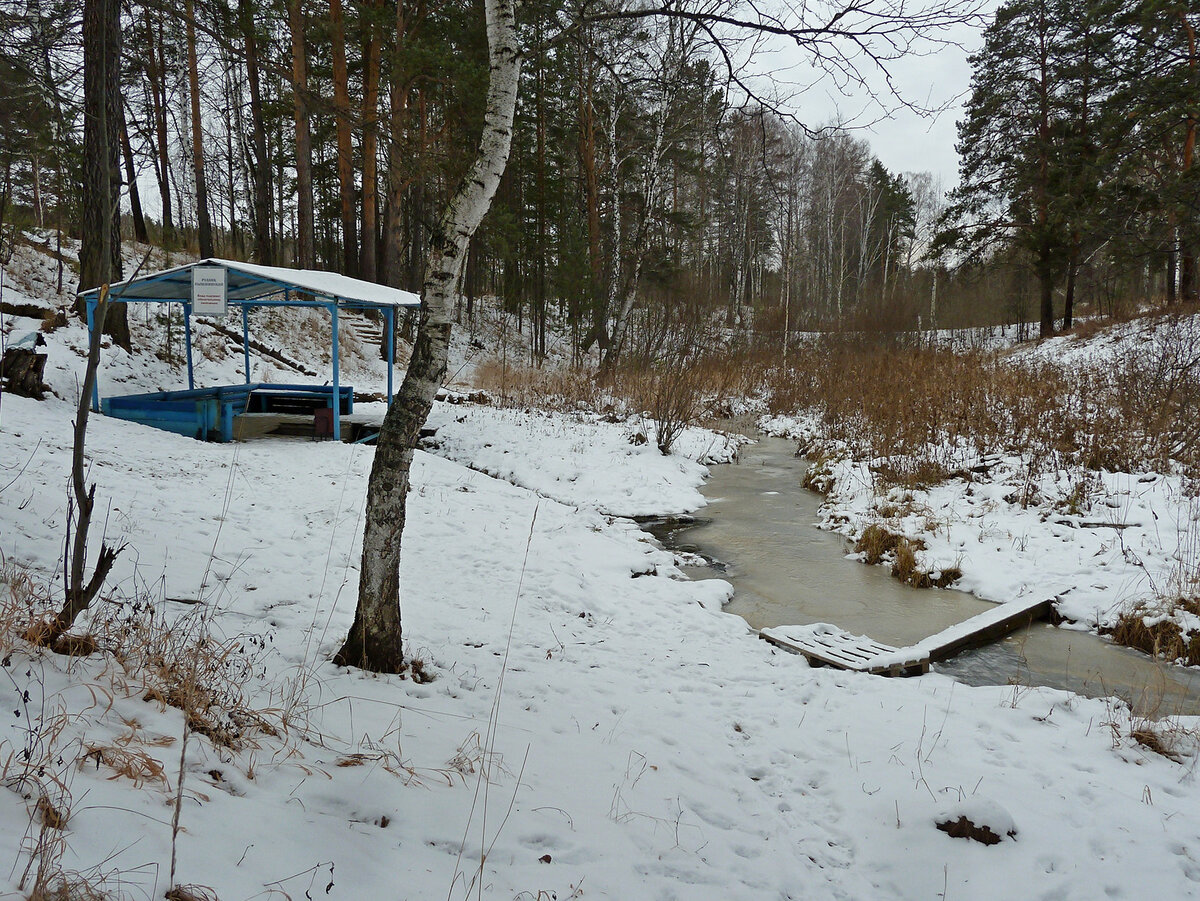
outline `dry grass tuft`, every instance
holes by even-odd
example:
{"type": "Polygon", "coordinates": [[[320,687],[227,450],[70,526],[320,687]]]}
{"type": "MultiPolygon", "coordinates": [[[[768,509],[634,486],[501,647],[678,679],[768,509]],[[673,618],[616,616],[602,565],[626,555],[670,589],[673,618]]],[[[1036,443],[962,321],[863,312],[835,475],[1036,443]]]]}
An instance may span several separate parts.
{"type": "Polygon", "coordinates": [[[863,532],[857,541],[854,548],[855,552],[864,554],[864,562],[870,565],[876,565],[882,562],[885,555],[895,552],[901,538],[878,524],[871,524],[863,532]]]}
{"type": "Polygon", "coordinates": [[[823,495],[827,495],[833,486],[832,460],[826,456],[817,454],[808,464],[805,470],[801,485],[804,489],[823,495]]]}
{"type": "Polygon", "coordinates": [[[24,647],[24,636],[45,620],[46,613],[54,608],[47,587],[34,578],[28,570],[0,553],[0,653],[9,654],[19,642],[24,647]]]}
{"type": "Polygon", "coordinates": [[[917,568],[916,549],[913,543],[904,537],[897,541],[894,551],[894,558],[891,570],[892,577],[915,587],[930,587],[925,581],[929,577],[917,568]]]}
{"type": "Polygon", "coordinates": [[[191,730],[208,738],[213,744],[235,750],[253,746],[255,734],[278,735],[274,712],[255,709],[247,690],[264,675],[262,660],[267,642],[260,636],[251,634],[222,639],[210,634],[201,610],[168,622],[151,603],[139,602],[109,605],[93,619],[92,633],[98,644],[118,660],[125,676],[146,700],[183,710],[191,730]]]}
{"type": "Polygon", "coordinates": [[[113,895],[101,885],[89,880],[82,875],[61,873],[50,879],[46,885],[35,887],[28,896],[29,901],[111,901],[113,895]]]}
{"type": "Polygon", "coordinates": [[[142,749],[108,745],[100,746],[89,743],[80,762],[81,767],[93,760],[98,769],[102,765],[114,773],[108,779],[113,780],[125,778],[138,787],[149,782],[159,783],[166,790],[169,786],[163,764],[142,749]]]}
{"type": "Polygon", "coordinates": [[[48,796],[44,795],[38,799],[35,809],[40,821],[46,828],[58,830],[65,829],[69,816],[69,811],[54,804],[48,796]]]}
{"type": "MultiPolygon", "coordinates": [[[[1179,624],[1169,617],[1148,609],[1144,604],[1140,604],[1120,614],[1115,625],[1109,628],[1102,628],[1101,632],[1110,636],[1114,642],[1141,650],[1155,657],[1169,661],[1179,661],[1189,665],[1200,665],[1200,634],[1186,635],[1179,624]]],[[[1194,613],[1198,604],[1193,599],[1185,608],[1194,613]]]]}
{"type": "Polygon", "coordinates": [[[1148,726],[1132,729],[1130,735],[1138,744],[1155,753],[1173,760],[1178,760],[1178,756],[1169,747],[1163,737],[1158,731],[1148,726]]]}
{"type": "Polygon", "coordinates": [[[946,567],[940,570],[924,570],[918,567],[917,551],[926,549],[925,543],[919,538],[910,538],[893,533],[878,523],[868,525],[855,543],[855,552],[863,554],[864,562],[871,565],[883,563],[889,555],[892,559],[891,576],[916,588],[945,588],[962,577],[962,571],[956,567],[946,567]]]}
{"type": "Polygon", "coordinates": [[[211,887],[194,885],[183,885],[173,887],[164,894],[165,901],[220,901],[217,893],[211,887]]]}

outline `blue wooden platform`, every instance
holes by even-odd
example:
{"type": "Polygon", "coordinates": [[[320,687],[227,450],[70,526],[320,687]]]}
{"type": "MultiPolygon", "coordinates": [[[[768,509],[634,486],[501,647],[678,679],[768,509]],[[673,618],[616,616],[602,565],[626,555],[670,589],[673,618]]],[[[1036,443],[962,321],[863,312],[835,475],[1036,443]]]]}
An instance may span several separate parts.
{"type": "MultiPolygon", "coordinates": [[[[315,410],[332,408],[335,389],[331,386],[254,383],[104,398],[102,405],[103,414],[202,440],[228,442],[234,439],[234,418],[245,413],[315,414],[315,410]]],[[[353,387],[338,386],[338,414],[347,415],[353,412],[353,387]]]]}

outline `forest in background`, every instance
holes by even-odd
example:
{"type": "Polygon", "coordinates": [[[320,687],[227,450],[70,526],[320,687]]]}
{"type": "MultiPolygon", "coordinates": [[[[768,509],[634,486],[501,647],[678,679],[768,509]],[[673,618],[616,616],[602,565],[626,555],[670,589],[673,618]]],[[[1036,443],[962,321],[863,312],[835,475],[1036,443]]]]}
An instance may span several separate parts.
{"type": "MultiPolygon", "coordinates": [[[[712,326],[785,355],[797,330],[840,328],[886,330],[1039,321],[1043,335],[1070,323],[1077,303],[1105,315],[1196,296],[1200,197],[1194,160],[1200,86],[1196,55],[1196,13],[1181,0],[1016,0],[1000,7],[977,54],[960,134],[961,182],[948,196],[930,173],[890,173],[855,132],[805,123],[738,75],[740,44],[717,39],[706,19],[606,17],[607,4],[525,3],[519,21],[525,54],[512,154],[492,210],[473,240],[463,282],[462,316],[482,294],[499,296],[544,354],[548,318],[569,332],[576,359],[599,344],[602,363],[649,361],[712,326]]],[[[488,72],[481,11],[474,2],[189,0],[181,10],[154,2],[87,0],[93,14],[106,18],[108,51],[116,49],[120,131],[108,165],[126,212],[112,217],[112,233],[200,254],[327,269],[418,291],[432,227],[473,156],[482,123],[488,72]]],[[[95,227],[98,204],[85,197],[84,6],[83,0],[1,0],[0,19],[9,38],[0,49],[0,229],[7,245],[31,227],[78,236],[95,227]]],[[[79,284],[92,286],[86,251],[79,284]]]]}

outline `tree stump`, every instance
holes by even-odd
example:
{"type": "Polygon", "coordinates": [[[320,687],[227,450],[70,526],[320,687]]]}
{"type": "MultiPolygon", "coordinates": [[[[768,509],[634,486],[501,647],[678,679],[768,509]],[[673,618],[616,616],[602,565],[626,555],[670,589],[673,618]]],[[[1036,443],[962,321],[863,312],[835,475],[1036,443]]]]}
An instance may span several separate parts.
{"type": "Polygon", "coordinates": [[[5,390],[18,395],[41,400],[47,388],[43,381],[44,371],[48,355],[22,347],[13,347],[6,350],[0,363],[0,375],[3,379],[5,390]]]}

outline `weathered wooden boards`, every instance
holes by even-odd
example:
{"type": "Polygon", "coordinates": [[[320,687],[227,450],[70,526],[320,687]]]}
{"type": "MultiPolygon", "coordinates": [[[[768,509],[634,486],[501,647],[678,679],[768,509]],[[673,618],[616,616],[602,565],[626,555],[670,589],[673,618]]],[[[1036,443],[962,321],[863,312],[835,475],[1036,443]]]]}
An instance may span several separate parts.
{"type": "Polygon", "coordinates": [[[822,623],[810,626],[789,626],[764,629],[759,632],[760,637],[784,649],[804,655],[814,665],[828,665],[843,669],[885,675],[916,675],[929,671],[929,658],[927,654],[906,654],[907,649],[901,650],[872,640],[864,636],[856,636],[834,626],[822,623]]]}
{"type": "Polygon", "coordinates": [[[787,650],[804,655],[814,665],[828,665],[848,670],[893,676],[911,676],[928,672],[930,663],[946,659],[964,650],[997,640],[1012,632],[1048,615],[1052,607],[1052,598],[1006,603],[948,628],[907,648],[895,648],[862,636],[856,636],[830,624],[773,627],[759,631],[761,638],[787,650]]]}

